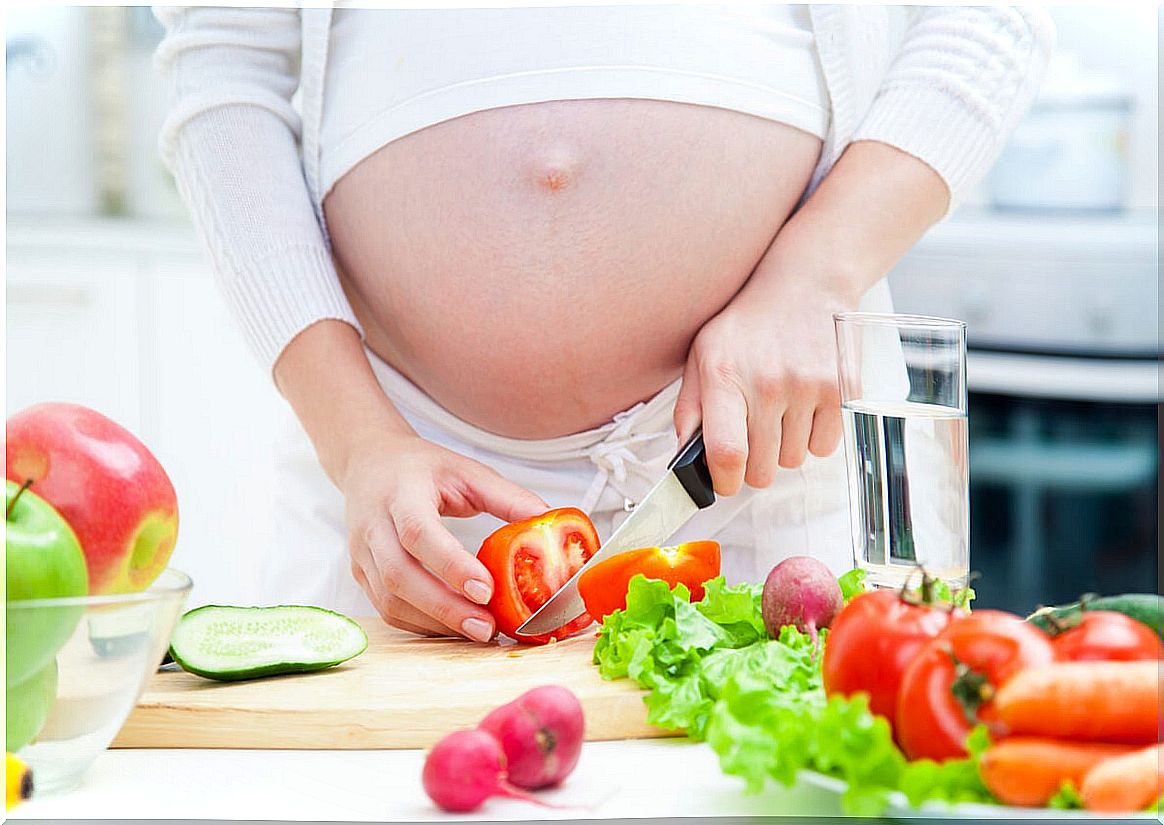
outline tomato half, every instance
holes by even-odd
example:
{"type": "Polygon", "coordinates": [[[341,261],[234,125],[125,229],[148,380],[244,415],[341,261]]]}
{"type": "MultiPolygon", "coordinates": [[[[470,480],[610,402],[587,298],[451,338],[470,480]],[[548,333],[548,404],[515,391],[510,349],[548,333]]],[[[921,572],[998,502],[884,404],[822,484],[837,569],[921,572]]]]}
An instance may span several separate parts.
{"type": "Polygon", "coordinates": [[[589,614],[597,620],[617,610],[625,609],[629,580],[640,573],[648,578],[666,581],[671,588],[681,582],[690,591],[692,601],[698,601],[704,597],[703,583],[719,575],[721,562],[720,545],[714,541],[696,541],[669,547],[650,547],[628,551],[597,563],[579,577],[578,588],[589,614]]]}
{"type": "Polygon", "coordinates": [[[952,615],[948,605],[913,604],[894,590],[877,590],[858,594],[849,601],[830,625],[822,665],[824,687],[828,695],[848,695],[859,692],[868,693],[870,710],[892,721],[895,713],[898,691],[905,670],[928,641],[937,636],[949,623],[952,615]]]}
{"type": "Polygon", "coordinates": [[[1057,659],[1067,661],[1100,660],[1144,660],[1164,658],[1164,644],[1153,630],[1146,625],[1126,615],[1112,611],[1084,611],[1078,625],[1055,636],[1052,643],[1057,659]]]}
{"type": "Polygon", "coordinates": [[[994,719],[990,701],[996,689],[1021,669],[1050,663],[1055,658],[1050,639],[1044,632],[1015,615],[1000,611],[983,609],[955,619],[934,639],[930,641],[905,671],[898,699],[894,728],[896,740],[910,759],[928,758],[939,760],[966,756],[965,741],[973,726],[979,722],[990,724],[994,719]]]}
{"type": "Polygon", "coordinates": [[[492,575],[494,586],[493,595],[487,606],[495,620],[498,631],[518,641],[544,645],[552,638],[561,639],[578,632],[592,623],[591,617],[585,613],[549,634],[533,637],[517,636],[515,630],[550,598],[599,548],[599,539],[593,524],[585,513],[575,508],[558,508],[535,517],[503,526],[485,539],[476,556],[492,575]]]}

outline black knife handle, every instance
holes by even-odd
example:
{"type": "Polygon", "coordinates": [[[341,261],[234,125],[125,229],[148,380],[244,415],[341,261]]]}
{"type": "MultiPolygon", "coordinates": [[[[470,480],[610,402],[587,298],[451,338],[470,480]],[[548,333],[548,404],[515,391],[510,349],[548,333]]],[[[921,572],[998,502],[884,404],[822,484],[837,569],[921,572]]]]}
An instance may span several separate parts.
{"type": "Polygon", "coordinates": [[[693,501],[702,510],[715,502],[716,498],[710,473],[707,465],[703,437],[700,429],[672,461],[669,467],[693,501]]]}

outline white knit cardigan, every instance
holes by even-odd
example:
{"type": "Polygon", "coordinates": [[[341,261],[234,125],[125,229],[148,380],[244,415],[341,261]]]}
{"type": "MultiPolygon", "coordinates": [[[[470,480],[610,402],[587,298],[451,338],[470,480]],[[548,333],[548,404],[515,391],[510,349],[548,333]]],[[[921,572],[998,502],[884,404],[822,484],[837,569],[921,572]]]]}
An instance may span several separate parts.
{"type": "MultiPolygon", "coordinates": [[[[172,104],[160,136],[160,149],[194,217],[229,305],[239,320],[254,353],[268,370],[295,335],[318,320],[332,318],[360,327],[341,288],[331,255],[320,192],[320,121],[331,17],[331,8],[291,9],[189,8],[160,7],[154,10],[167,29],[155,61],[172,86],[172,104]],[[291,101],[299,88],[299,107],[291,101]]],[[[1048,14],[1038,9],[813,5],[812,26],[830,101],[830,127],[808,191],[816,187],[851,141],[876,140],[896,147],[928,163],[949,186],[952,206],[986,172],[1033,97],[1055,38],[1048,14]]]]}

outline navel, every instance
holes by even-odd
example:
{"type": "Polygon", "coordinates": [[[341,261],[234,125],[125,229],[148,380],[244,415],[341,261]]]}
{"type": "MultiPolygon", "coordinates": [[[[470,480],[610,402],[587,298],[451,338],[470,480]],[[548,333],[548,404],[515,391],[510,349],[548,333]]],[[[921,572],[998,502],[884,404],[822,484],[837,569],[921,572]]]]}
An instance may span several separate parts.
{"type": "Polygon", "coordinates": [[[578,154],[564,147],[556,147],[547,151],[537,153],[532,169],[533,182],[538,189],[552,193],[558,193],[571,188],[576,184],[579,170],[578,154]]]}
{"type": "Polygon", "coordinates": [[[570,181],[570,176],[568,171],[563,169],[551,169],[543,174],[541,180],[541,184],[550,191],[555,192],[561,191],[567,187],[570,181]]]}

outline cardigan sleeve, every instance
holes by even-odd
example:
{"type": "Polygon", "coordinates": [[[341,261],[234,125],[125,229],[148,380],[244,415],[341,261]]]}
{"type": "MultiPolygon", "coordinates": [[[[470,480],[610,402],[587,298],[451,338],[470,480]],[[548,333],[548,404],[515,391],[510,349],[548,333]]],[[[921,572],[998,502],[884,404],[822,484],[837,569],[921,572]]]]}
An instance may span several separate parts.
{"type": "Polygon", "coordinates": [[[290,101],[299,84],[301,28],[299,11],[290,9],[190,8],[155,8],[155,13],[167,31],[154,60],[170,87],[171,103],[158,140],[162,157],[175,179],[209,254],[218,283],[253,352],[268,371],[293,337],[316,321],[333,318],[360,328],[342,289],[305,181],[299,145],[301,121],[290,101]]]}
{"type": "Polygon", "coordinates": [[[951,192],[950,210],[985,175],[1002,150],[1009,135],[1032,102],[1054,44],[1055,28],[1046,10],[1003,7],[948,7],[914,8],[900,48],[866,116],[858,126],[851,140],[874,140],[890,144],[924,161],[942,177],[951,192]]]}

